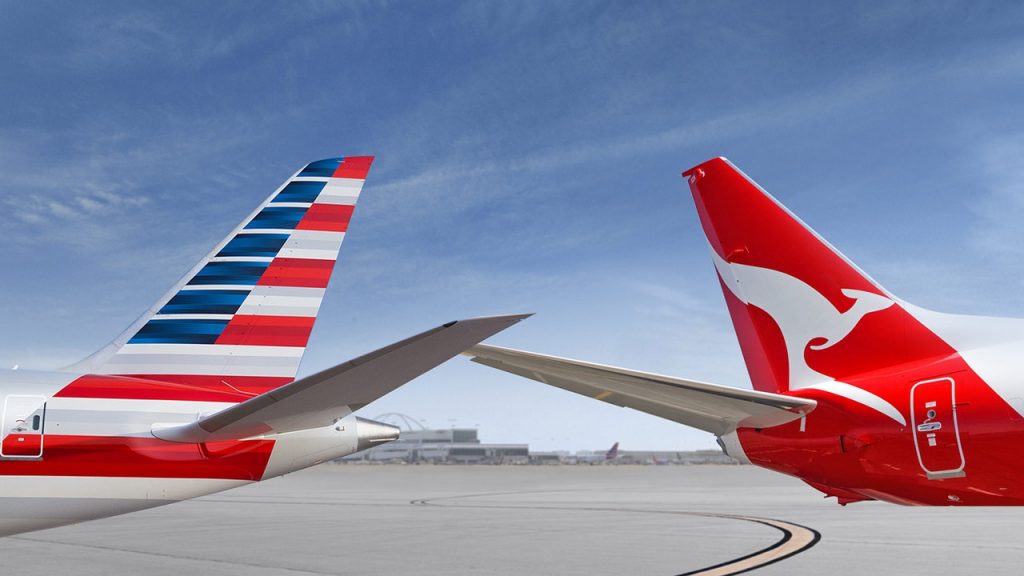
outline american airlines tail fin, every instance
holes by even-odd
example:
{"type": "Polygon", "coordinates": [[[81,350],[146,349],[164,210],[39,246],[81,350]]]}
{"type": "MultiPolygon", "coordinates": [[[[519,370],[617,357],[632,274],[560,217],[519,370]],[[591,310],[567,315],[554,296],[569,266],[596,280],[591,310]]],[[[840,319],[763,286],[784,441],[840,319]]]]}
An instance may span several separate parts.
{"type": "Polygon", "coordinates": [[[918,324],[894,297],[727,160],[717,157],[682,173],[688,181],[754,388],[761,391],[776,393],[811,386],[829,389],[833,392],[857,395],[856,389],[839,390],[843,380],[864,373],[900,365],[940,353],[933,338],[916,338],[918,324]]]}
{"type": "Polygon", "coordinates": [[[284,183],[130,327],[102,350],[64,370],[86,373],[121,375],[220,389],[227,388],[255,396],[294,380],[357,200],[374,157],[366,156],[325,159],[307,164],[284,183]]]}
{"type": "Polygon", "coordinates": [[[605,455],[605,461],[613,461],[617,459],[619,454],[619,442],[615,442],[605,455]]]}

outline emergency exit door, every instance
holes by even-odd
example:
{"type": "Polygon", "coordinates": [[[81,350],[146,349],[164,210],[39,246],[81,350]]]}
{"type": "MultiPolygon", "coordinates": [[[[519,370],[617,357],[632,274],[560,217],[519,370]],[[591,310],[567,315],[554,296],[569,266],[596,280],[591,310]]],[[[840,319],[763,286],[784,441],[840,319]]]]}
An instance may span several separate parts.
{"type": "Polygon", "coordinates": [[[918,382],[911,388],[911,416],[915,446],[920,464],[929,479],[953,478],[964,476],[965,461],[959,434],[956,411],[955,382],[953,378],[946,377],[918,382]]]}
{"type": "Polygon", "coordinates": [[[4,404],[2,426],[3,439],[0,445],[0,457],[9,458],[42,458],[45,411],[45,397],[28,395],[7,395],[4,404]]]}

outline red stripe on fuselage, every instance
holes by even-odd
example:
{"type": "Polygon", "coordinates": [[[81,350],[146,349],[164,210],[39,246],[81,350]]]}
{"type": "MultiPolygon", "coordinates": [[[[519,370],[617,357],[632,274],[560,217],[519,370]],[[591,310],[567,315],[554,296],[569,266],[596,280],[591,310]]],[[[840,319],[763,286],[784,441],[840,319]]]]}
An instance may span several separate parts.
{"type": "Polygon", "coordinates": [[[306,347],[315,319],[310,317],[235,315],[214,344],[277,346],[306,347]]]}
{"type": "Polygon", "coordinates": [[[86,375],[76,379],[53,396],[58,397],[154,400],[176,400],[214,402],[229,402],[236,403],[251,397],[230,388],[219,381],[215,387],[206,387],[183,383],[162,382],[137,378],[100,375],[86,375]]]}
{"type": "Polygon", "coordinates": [[[318,204],[314,203],[309,208],[303,218],[296,226],[296,230],[309,230],[335,232],[346,232],[354,209],[354,205],[328,204],[318,204]]]}
{"type": "Polygon", "coordinates": [[[78,378],[54,395],[55,397],[74,398],[95,398],[186,401],[207,402],[228,402],[237,403],[281,386],[294,380],[287,377],[258,377],[203,375],[161,375],[131,375],[125,376],[87,375],[78,378]]]}
{"type": "Polygon", "coordinates": [[[257,283],[262,286],[276,286],[326,288],[328,284],[335,261],[329,260],[286,258],[275,258],[257,283]]]}
{"type": "Polygon", "coordinates": [[[252,440],[223,442],[207,445],[176,443],[153,438],[128,437],[71,436],[47,434],[44,440],[44,457],[40,460],[0,460],[0,475],[74,476],[227,479],[255,481],[261,478],[267,466],[274,444],[273,440],[252,440]]]}

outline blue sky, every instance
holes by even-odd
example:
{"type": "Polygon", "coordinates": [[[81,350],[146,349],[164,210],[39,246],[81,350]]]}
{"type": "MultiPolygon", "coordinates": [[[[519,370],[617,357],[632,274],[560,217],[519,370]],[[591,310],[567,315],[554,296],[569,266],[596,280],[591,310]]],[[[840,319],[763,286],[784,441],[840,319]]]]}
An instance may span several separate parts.
{"type": "MultiPolygon", "coordinates": [[[[749,385],[681,171],[718,154],[728,157],[894,293],[921,306],[956,312],[1024,316],[1024,111],[1024,40],[1021,7],[986,3],[928,3],[524,2],[437,2],[141,3],[4,2],[0,30],[0,262],[4,271],[0,364],[44,368],[75,362],[117,335],[293,171],[310,160],[339,155],[377,155],[303,365],[306,374],[454,318],[534,311],[538,315],[491,340],[498,344],[738,386],[749,385]]],[[[620,440],[624,449],[694,449],[714,446],[712,436],[493,371],[458,358],[367,408],[364,413],[403,412],[440,427],[480,425],[486,442],[528,442],[536,449],[602,449],[620,440]]]]}

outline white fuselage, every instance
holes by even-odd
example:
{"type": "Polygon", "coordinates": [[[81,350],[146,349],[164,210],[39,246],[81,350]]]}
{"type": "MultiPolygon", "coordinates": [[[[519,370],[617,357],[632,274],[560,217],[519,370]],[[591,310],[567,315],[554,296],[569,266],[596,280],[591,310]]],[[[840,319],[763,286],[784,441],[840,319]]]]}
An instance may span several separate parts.
{"type": "Polygon", "coordinates": [[[235,404],[231,402],[67,396],[63,394],[79,376],[71,374],[22,371],[0,372],[0,394],[3,407],[3,453],[0,457],[0,536],[57,526],[129,512],[193,498],[278,476],[355,452],[359,446],[356,417],[345,410],[334,425],[290,433],[208,444],[182,444],[155,438],[153,429],[187,423],[235,404]]]}

